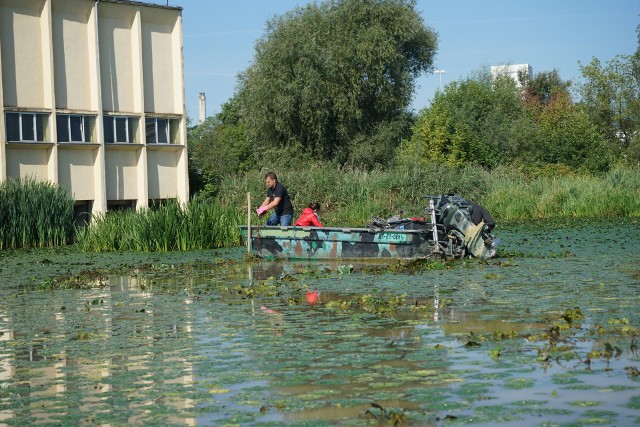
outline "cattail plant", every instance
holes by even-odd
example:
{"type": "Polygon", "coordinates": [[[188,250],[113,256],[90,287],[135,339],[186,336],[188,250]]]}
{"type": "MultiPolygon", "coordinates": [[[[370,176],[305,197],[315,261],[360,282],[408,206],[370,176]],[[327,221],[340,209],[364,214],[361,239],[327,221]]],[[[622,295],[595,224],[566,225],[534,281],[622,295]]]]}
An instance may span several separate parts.
{"type": "Polygon", "coordinates": [[[71,243],[74,232],[74,226],[73,211],[74,201],[66,189],[49,182],[40,181],[30,178],[18,179],[10,178],[0,183],[0,248],[39,247],[65,245],[71,243]]]}
{"type": "Polygon", "coordinates": [[[157,207],[143,209],[139,211],[119,211],[93,215],[91,226],[78,230],[77,240],[82,250],[98,252],[111,251],[131,251],[154,252],[197,250],[234,246],[240,244],[241,237],[239,227],[244,216],[237,208],[227,208],[196,200],[183,205],[172,199],[157,207]]]}

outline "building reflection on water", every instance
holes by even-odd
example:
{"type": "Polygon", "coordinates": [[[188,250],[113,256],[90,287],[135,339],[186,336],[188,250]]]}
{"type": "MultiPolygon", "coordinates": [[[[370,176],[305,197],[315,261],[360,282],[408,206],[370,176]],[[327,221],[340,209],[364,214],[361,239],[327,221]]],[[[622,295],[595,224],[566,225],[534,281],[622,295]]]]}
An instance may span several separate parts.
{"type": "MultiPolygon", "coordinates": [[[[191,339],[193,314],[191,298],[184,298],[182,315],[172,324],[157,323],[157,318],[145,302],[151,295],[147,290],[152,286],[149,279],[132,277],[111,277],[109,288],[98,288],[82,293],[81,299],[39,301],[35,312],[30,304],[22,303],[20,312],[15,309],[10,314],[6,307],[0,306],[0,424],[5,425],[28,419],[30,424],[60,424],[62,420],[73,420],[72,424],[94,424],[96,414],[114,411],[120,414],[132,414],[125,419],[127,424],[144,424],[150,412],[144,408],[160,404],[164,405],[170,414],[166,419],[168,424],[196,425],[196,418],[179,416],[183,411],[193,408],[195,402],[183,393],[149,399],[149,391],[160,386],[169,390],[175,385],[192,388],[194,381],[194,371],[192,363],[178,352],[154,351],[155,342],[177,334],[184,338],[191,339]],[[113,337],[124,336],[125,347],[135,343],[136,351],[114,349],[113,337]],[[157,366],[170,365],[178,375],[157,374],[157,366]],[[83,419],[75,420],[74,415],[84,413],[83,419]],[[67,349],[63,342],[74,342],[67,349]]],[[[113,418],[121,423],[122,419],[119,415],[113,418]]]]}

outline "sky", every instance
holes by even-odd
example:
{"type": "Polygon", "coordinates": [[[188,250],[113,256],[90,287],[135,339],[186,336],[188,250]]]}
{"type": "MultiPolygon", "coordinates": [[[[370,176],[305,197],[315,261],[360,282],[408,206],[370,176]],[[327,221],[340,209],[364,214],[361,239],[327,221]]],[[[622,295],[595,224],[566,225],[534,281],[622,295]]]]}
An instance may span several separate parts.
{"type": "MultiPolygon", "coordinates": [[[[506,64],[530,64],[535,73],[557,70],[563,80],[581,81],[580,64],[588,65],[594,57],[605,63],[620,54],[628,55],[634,52],[638,44],[636,28],[640,22],[640,0],[530,0],[526,2],[511,0],[417,0],[416,9],[423,18],[424,24],[438,33],[438,45],[434,63],[436,69],[444,70],[443,74],[424,74],[417,79],[415,94],[410,107],[416,111],[429,106],[441,83],[443,87],[450,82],[463,79],[485,67],[506,64]]],[[[198,119],[198,94],[203,91],[206,96],[206,113],[208,117],[220,112],[221,106],[233,96],[236,87],[237,75],[248,68],[253,61],[256,41],[264,35],[267,22],[274,17],[314,1],[296,0],[246,0],[224,1],[198,0],[165,0],[152,2],[182,7],[184,47],[184,72],[187,113],[195,125],[198,119]]]]}

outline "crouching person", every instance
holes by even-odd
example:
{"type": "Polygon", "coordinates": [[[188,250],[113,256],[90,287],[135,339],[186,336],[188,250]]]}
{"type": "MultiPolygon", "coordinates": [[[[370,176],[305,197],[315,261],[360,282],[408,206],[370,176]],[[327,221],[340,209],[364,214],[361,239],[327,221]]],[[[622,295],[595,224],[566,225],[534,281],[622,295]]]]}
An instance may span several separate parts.
{"type": "Polygon", "coordinates": [[[308,207],[302,210],[302,214],[299,219],[295,222],[294,226],[311,226],[324,227],[320,221],[318,213],[320,209],[320,204],[313,202],[308,205],[308,207]]]}

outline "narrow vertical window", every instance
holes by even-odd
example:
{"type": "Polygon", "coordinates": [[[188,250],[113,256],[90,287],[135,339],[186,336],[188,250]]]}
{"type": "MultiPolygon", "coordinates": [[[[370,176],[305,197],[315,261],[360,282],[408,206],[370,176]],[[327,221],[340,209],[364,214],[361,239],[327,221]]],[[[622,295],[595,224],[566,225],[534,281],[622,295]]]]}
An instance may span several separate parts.
{"type": "Polygon", "coordinates": [[[115,142],[122,143],[129,142],[128,133],[129,135],[128,118],[124,117],[115,117],[115,127],[116,137],[115,142]]]}
{"type": "Polygon", "coordinates": [[[20,113],[6,113],[5,119],[6,133],[6,137],[7,141],[21,141],[20,134],[20,113]]]}
{"type": "Polygon", "coordinates": [[[84,136],[83,123],[82,116],[75,115],[71,115],[69,118],[70,140],[72,142],[84,142],[84,136]]]}
{"type": "Polygon", "coordinates": [[[106,143],[113,143],[117,141],[115,141],[114,126],[114,117],[104,117],[103,124],[104,122],[104,139],[106,143]]]}
{"type": "Polygon", "coordinates": [[[68,117],[67,115],[56,115],[57,141],[60,142],[70,142],[69,134],[68,117]]]}
{"type": "Polygon", "coordinates": [[[157,138],[159,143],[168,143],[170,142],[169,135],[169,123],[168,119],[157,119],[157,130],[158,134],[157,138]]]}
{"type": "Polygon", "coordinates": [[[24,113],[20,115],[21,117],[21,141],[36,141],[35,114],[26,114],[24,113]]]}
{"type": "Polygon", "coordinates": [[[145,121],[145,128],[146,140],[147,144],[152,144],[157,142],[156,133],[156,123],[155,119],[151,118],[146,118],[145,121]]]}

